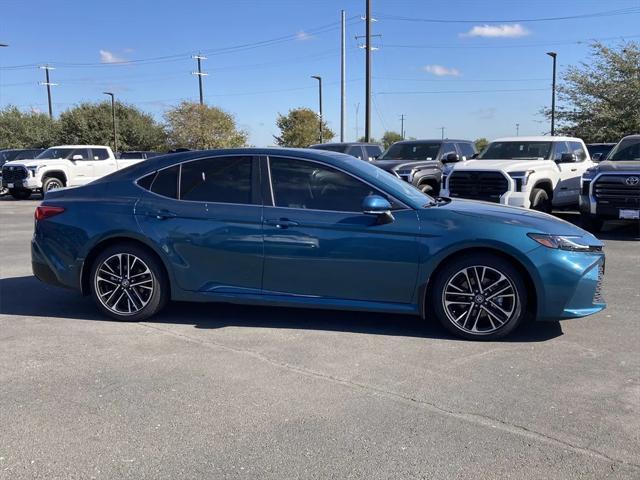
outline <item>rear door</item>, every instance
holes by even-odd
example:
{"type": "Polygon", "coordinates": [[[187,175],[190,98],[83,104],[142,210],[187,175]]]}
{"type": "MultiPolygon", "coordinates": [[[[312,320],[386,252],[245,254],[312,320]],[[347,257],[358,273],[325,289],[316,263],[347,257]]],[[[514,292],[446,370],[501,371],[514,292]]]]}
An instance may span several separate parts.
{"type": "Polygon", "coordinates": [[[262,222],[262,208],[260,196],[258,163],[256,157],[238,155],[213,157],[190,161],[159,171],[148,187],[148,192],[141,197],[136,207],[136,214],[143,233],[154,242],[167,256],[173,264],[173,272],[179,287],[184,290],[216,294],[260,294],[263,257],[262,222]]]}
{"type": "Polygon", "coordinates": [[[263,290],[265,294],[306,296],[337,300],[387,302],[408,304],[413,300],[418,266],[418,244],[415,237],[418,227],[417,212],[395,202],[394,221],[380,226],[375,216],[363,214],[361,206],[363,198],[372,193],[384,195],[373,187],[350,175],[320,162],[288,157],[270,157],[264,161],[269,194],[264,210],[264,244],[265,252],[263,290]]]}
{"type": "Polygon", "coordinates": [[[75,148],[67,158],[72,164],[70,171],[71,174],[68,180],[68,186],[74,186],[83,185],[92,181],[95,179],[94,161],[91,156],[89,148],[75,148]],[[74,160],[72,159],[76,156],[80,156],[81,158],[74,160]]]}
{"type": "Polygon", "coordinates": [[[564,163],[560,162],[562,155],[568,153],[574,153],[567,142],[561,142],[554,142],[554,153],[553,158],[558,167],[560,179],[555,189],[553,199],[553,205],[564,206],[578,203],[578,197],[580,185],[580,175],[578,162],[568,162],[564,163]]]}
{"type": "Polygon", "coordinates": [[[109,151],[105,148],[93,148],[91,153],[94,161],[94,167],[95,177],[98,178],[102,177],[116,171],[117,167],[116,160],[109,155],[109,151]]]}

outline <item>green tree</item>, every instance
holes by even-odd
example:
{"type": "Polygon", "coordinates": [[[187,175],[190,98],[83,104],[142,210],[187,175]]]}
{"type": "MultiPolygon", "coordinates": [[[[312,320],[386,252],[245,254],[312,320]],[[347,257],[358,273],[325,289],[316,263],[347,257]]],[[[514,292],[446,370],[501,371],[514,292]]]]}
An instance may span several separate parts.
{"type": "Polygon", "coordinates": [[[181,104],[165,113],[166,129],[169,145],[173,148],[207,149],[212,148],[228,148],[241,147],[247,144],[248,134],[244,131],[237,128],[234,116],[217,107],[184,101],[181,104]]]}
{"type": "Polygon", "coordinates": [[[396,132],[392,131],[386,131],[382,137],[381,141],[384,148],[386,149],[394,143],[403,140],[402,135],[396,132]]]}
{"type": "MultiPolygon", "coordinates": [[[[59,120],[60,127],[58,144],[90,144],[113,145],[113,131],[111,103],[107,101],[99,103],[83,103],[62,113],[59,120]]],[[[133,106],[117,102],[116,107],[118,150],[166,150],[166,137],[162,125],[155,121],[152,116],[139,110],[133,106]]]]}
{"type": "Polygon", "coordinates": [[[474,143],[478,152],[481,152],[488,146],[489,142],[486,138],[482,137],[475,140],[474,143]]]}
{"type": "MultiPolygon", "coordinates": [[[[275,124],[280,130],[280,136],[274,136],[276,143],[281,146],[301,148],[306,147],[312,144],[319,143],[319,131],[320,129],[318,116],[314,111],[308,108],[297,108],[289,111],[287,115],[279,114],[275,124]]],[[[333,131],[329,129],[325,121],[322,122],[323,141],[331,140],[335,135],[333,131]]]]}
{"type": "MultiPolygon", "coordinates": [[[[640,131],[640,45],[636,42],[626,42],[613,49],[597,42],[591,45],[591,54],[589,59],[576,66],[569,67],[563,75],[561,83],[557,88],[558,100],[556,111],[556,133],[582,138],[586,143],[595,142],[616,141],[623,136],[640,131]]],[[[543,113],[550,119],[550,109],[544,109],[543,113]]]]}
{"type": "Polygon", "coordinates": [[[58,134],[58,123],[54,120],[50,119],[48,115],[42,113],[30,112],[23,112],[14,106],[8,106],[0,110],[0,148],[46,148],[56,143],[58,134]]]}

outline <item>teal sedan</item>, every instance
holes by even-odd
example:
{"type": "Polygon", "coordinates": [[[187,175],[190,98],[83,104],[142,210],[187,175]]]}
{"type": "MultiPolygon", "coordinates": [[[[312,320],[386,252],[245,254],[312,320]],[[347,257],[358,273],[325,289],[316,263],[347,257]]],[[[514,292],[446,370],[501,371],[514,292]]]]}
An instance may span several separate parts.
{"type": "Polygon", "coordinates": [[[32,244],[33,273],[44,282],[71,288],[92,296],[99,310],[114,319],[136,321],[152,317],[170,300],[371,311],[410,314],[440,321],[451,333],[467,339],[488,340],[505,337],[530,317],[544,322],[581,317],[601,311],[606,306],[600,294],[605,262],[602,242],[574,225],[542,213],[490,203],[431,197],[373,165],[339,153],[318,150],[254,148],[187,152],[153,158],[83,186],[50,191],[35,212],[36,223],[32,244]]]}

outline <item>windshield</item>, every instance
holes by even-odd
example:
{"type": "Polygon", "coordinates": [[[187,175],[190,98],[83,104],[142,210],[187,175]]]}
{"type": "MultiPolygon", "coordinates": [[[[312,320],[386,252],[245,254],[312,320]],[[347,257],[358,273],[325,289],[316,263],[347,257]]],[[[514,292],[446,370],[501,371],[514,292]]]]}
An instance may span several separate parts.
{"type": "Polygon", "coordinates": [[[378,159],[383,160],[431,160],[436,159],[442,143],[435,142],[433,143],[397,143],[390,146],[378,159]]]}
{"type": "Polygon", "coordinates": [[[313,146],[310,148],[317,149],[318,149],[330,151],[341,153],[345,153],[348,147],[347,145],[332,145],[329,144],[325,145],[319,145],[313,146]]]}
{"type": "Polygon", "coordinates": [[[607,158],[608,161],[627,161],[640,160],[640,138],[629,138],[631,139],[622,140],[612,151],[607,158]]]}
{"type": "Polygon", "coordinates": [[[507,142],[494,142],[490,143],[486,150],[479,156],[479,159],[503,160],[520,159],[539,159],[537,158],[547,159],[551,159],[552,142],[538,141],[511,141],[507,142]]]}
{"type": "Polygon", "coordinates": [[[35,158],[40,159],[50,159],[67,158],[71,155],[74,150],[73,148],[49,148],[40,154],[35,158]]]}
{"type": "Polygon", "coordinates": [[[4,165],[3,164],[16,158],[18,154],[18,151],[12,150],[8,150],[10,151],[0,151],[0,166],[4,165]]]}

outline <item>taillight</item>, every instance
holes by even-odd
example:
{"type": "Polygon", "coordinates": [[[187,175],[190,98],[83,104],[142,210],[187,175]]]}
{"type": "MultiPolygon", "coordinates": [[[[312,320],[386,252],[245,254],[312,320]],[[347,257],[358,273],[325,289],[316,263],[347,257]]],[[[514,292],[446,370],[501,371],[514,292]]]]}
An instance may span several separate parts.
{"type": "Polygon", "coordinates": [[[40,221],[54,216],[62,213],[66,210],[62,207],[56,206],[37,206],[35,212],[35,220],[40,221]]]}

